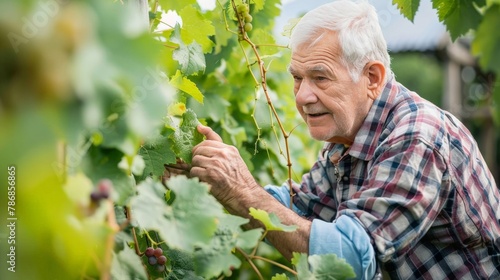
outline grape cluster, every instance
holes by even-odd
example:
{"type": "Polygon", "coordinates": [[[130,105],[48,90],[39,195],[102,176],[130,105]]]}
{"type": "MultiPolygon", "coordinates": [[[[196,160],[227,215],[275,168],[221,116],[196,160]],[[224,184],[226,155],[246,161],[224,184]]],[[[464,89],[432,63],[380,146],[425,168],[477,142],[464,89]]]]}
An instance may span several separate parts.
{"type": "Polygon", "coordinates": [[[148,263],[152,266],[156,266],[157,271],[162,273],[165,269],[165,265],[167,261],[167,257],[163,255],[163,251],[159,246],[155,249],[151,247],[147,247],[144,253],[145,255],[148,259],[148,263]]]}
{"type": "Polygon", "coordinates": [[[92,192],[90,195],[91,201],[96,203],[104,199],[108,199],[110,196],[111,190],[112,192],[113,185],[112,181],[108,179],[103,179],[98,182],[96,187],[92,192]]]}
{"type": "Polygon", "coordinates": [[[253,18],[249,13],[249,6],[246,4],[241,4],[237,6],[237,13],[239,14],[239,18],[241,18],[244,23],[244,30],[245,32],[249,32],[252,30],[253,26],[251,22],[252,22],[253,18]]]}

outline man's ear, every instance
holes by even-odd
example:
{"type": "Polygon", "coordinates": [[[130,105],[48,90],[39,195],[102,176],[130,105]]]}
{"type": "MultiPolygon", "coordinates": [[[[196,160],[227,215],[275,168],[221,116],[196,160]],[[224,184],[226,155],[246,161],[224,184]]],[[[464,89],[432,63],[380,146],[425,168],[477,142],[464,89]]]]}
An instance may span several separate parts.
{"type": "Polygon", "coordinates": [[[371,61],[366,64],[364,70],[364,74],[368,78],[368,82],[367,89],[369,98],[375,100],[382,91],[385,85],[386,72],[383,63],[379,61],[371,61]]]}

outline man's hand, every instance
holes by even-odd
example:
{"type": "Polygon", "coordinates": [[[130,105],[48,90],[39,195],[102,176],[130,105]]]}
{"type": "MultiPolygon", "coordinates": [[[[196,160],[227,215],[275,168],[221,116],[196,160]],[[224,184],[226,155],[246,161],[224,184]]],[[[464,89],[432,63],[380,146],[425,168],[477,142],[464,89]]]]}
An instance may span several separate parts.
{"type": "Polygon", "coordinates": [[[190,177],[197,177],[202,181],[206,182],[211,185],[211,192],[223,205],[228,206],[232,203],[237,203],[236,199],[242,192],[246,192],[255,187],[259,187],[236,148],[223,143],[221,137],[209,127],[200,125],[197,128],[200,133],[206,136],[205,140],[193,148],[193,152],[192,165],[190,171],[190,177]]]}
{"type": "Polygon", "coordinates": [[[176,164],[173,164],[165,165],[165,170],[161,180],[165,181],[169,179],[174,176],[181,175],[185,175],[189,177],[189,171],[191,167],[192,166],[179,159],[178,158],[176,164]]]}

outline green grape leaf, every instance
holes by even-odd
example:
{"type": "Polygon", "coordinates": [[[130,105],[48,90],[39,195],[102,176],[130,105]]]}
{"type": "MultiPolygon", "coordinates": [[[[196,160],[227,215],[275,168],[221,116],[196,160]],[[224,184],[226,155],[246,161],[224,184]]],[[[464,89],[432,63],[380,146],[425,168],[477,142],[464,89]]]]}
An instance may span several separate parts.
{"type": "Polygon", "coordinates": [[[201,119],[205,119],[209,118],[216,122],[218,122],[224,118],[226,111],[220,108],[228,108],[231,104],[226,99],[222,97],[218,94],[207,94],[204,99],[204,104],[197,103],[193,102],[190,107],[192,109],[196,112],[197,116],[201,119]]]}
{"type": "Polygon", "coordinates": [[[173,145],[172,141],[168,138],[169,136],[160,135],[155,138],[148,141],[140,148],[138,154],[144,159],[145,165],[142,176],[139,177],[139,180],[143,180],[147,177],[151,176],[156,178],[164,174],[165,169],[164,165],[176,163],[176,155],[172,149],[173,145]]]}
{"type": "Polygon", "coordinates": [[[327,254],[325,255],[312,255],[308,257],[308,261],[311,267],[312,272],[316,279],[335,279],[339,280],[352,278],[357,277],[353,270],[351,266],[343,259],[339,258],[334,254],[327,254]]]}
{"type": "Polygon", "coordinates": [[[265,0],[253,0],[254,6],[254,11],[258,11],[263,9],[264,8],[265,0]]]}
{"type": "Polygon", "coordinates": [[[399,9],[401,14],[413,22],[414,18],[419,6],[420,0],[393,0],[393,4],[397,5],[398,9],[399,9]]]}
{"type": "Polygon", "coordinates": [[[173,151],[176,153],[177,157],[183,160],[187,163],[191,163],[192,155],[192,148],[202,141],[203,141],[204,136],[198,132],[197,127],[199,123],[195,113],[191,109],[187,109],[185,113],[182,116],[182,121],[179,127],[175,131],[171,138],[172,138],[173,142],[173,151]]]}
{"type": "Polygon", "coordinates": [[[450,3],[450,1],[437,0],[433,0],[433,8],[437,10],[439,19],[440,21],[444,21],[445,17],[446,18],[455,10],[456,6],[455,4],[451,4],[456,1],[452,1],[452,3],[450,3]]]}
{"type": "MultiPolygon", "coordinates": [[[[210,11],[205,14],[206,17],[212,18],[212,23],[214,27],[215,31],[214,41],[216,43],[214,51],[210,53],[207,53],[207,55],[212,55],[218,54],[224,49],[227,51],[232,49],[224,48],[228,43],[231,38],[234,38],[234,34],[226,30],[226,22],[223,20],[219,20],[222,15],[220,11],[214,10],[215,11],[210,11]]],[[[231,30],[236,30],[236,26],[234,21],[227,21],[228,27],[231,30]]],[[[210,65],[209,63],[206,64],[210,65]]]]}
{"type": "Polygon", "coordinates": [[[262,222],[267,230],[270,231],[280,231],[291,232],[296,230],[298,226],[292,225],[290,225],[290,226],[282,224],[278,217],[273,213],[267,213],[266,211],[258,209],[251,207],[249,210],[252,217],[262,222]]]}
{"type": "Polygon", "coordinates": [[[202,51],[201,47],[198,43],[194,42],[186,46],[183,44],[179,46],[179,49],[174,50],[173,54],[173,58],[178,61],[181,67],[180,71],[181,70],[186,76],[199,74],[197,73],[205,71],[206,65],[205,58],[202,51]]]}
{"type": "Polygon", "coordinates": [[[259,54],[264,57],[268,55],[275,54],[279,51],[278,47],[275,46],[276,42],[274,36],[270,33],[262,29],[255,29],[251,34],[251,39],[255,44],[259,46],[259,54]]]}
{"type": "Polygon", "coordinates": [[[294,265],[296,269],[298,279],[302,279],[307,280],[309,279],[312,280],[314,279],[310,270],[309,269],[309,265],[307,261],[307,254],[303,253],[292,252],[292,256],[293,256],[291,260],[292,265],[294,265]]]}
{"type": "Polygon", "coordinates": [[[453,40],[466,33],[471,29],[476,29],[481,21],[482,17],[478,10],[474,6],[474,2],[467,0],[456,0],[452,1],[444,0],[433,0],[433,6],[438,12],[439,19],[444,22],[453,40]]]}
{"type": "Polygon", "coordinates": [[[215,35],[215,29],[210,20],[206,20],[199,10],[191,6],[187,6],[181,10],[179,14],[182,19],[183,25],[182,23],[181,36],[182,40],[188,45],[195,41],[200,44],[204,53],[210,52],[215,43],[210,40],[210,35],[215,35]]]}
{"type": "Polygon", "coordinates": [[[313,255],[308,257],[307,254],[301,254],[294,252],[293,254],[292,263],[296,268],[298,279],[311,280],[342,280],[357,277],[350,265],[343,259],[338,258],[335,254],[313,255]]]}
{"type": "MultiPolygon", "coordinates": [[[[500,85],[498,80],[497,83],[493,90],[493,96],[494,104],[495,104],[492,108],[492,112],[493,118],[496,124],[499,125],[500,125],[500,85]]],[[[498,75],[499,75],[498,71],[497,74],[498,75]]]]}
{"type": "Polygon", "coordinates": [[[194,253],[195,266],[197,274],[201,275],[208,279],[215,277],[222,273],[229,275],[232,268],[239,268],[242,262],[232,253],[235,247],[240,247],[244,249],[250,249],[256,246],[262,235],[262,229],[256,229],[245,232],[239,227],[248,222],[248,220],[237,216],[229,215],[225,215],[219,219],[219,224],[215,235],[208,246],[203,246],[194,253]]]}
{"type": "Polygon", "coordinates": [[[281,34],[281,35],[286,37],[289,38],[290,38],[293,30],[300,20],[302,18],[298,17],[300,18],[295,18],[289,19],[285,26],[284,25],[283,30],[281,34]]]}
{"type": "Polygon", "coordinates": [[[197,0],[184,0],[180,1],[164,0],[159,0],[160,5],[164,11],[172,10],[175,11],[179,11],[185,7],[197,3],[197,0]]]}
{"type": "MultiPolygon", "coordinates": [[[[265,8],[261,10],[256,9],[255,7],[252,11],[252,6],[250,6],[251,11],[250,12],[253,17],[252,25],[253,23],[253,30],[262,29],[266,30],[270,33],[274,32],[272,31],[275,23],[273,19],[280,15],[281,11],[280,6],[282,1],[278,0],[265,0],[265,8]]],[[[258,5],[253,5],[256,6],[258,5]]]]}
{"type": "Polygon", "coordinates": [[[92,181],[94,185],[100,180],[105,178],[110,179],[113,183],[113,192],[112,197],[115,203],[119,205],[125,205],[135,191],[135,181],[132,175],[128,175],[117,166],[123,157],[123,153],[115,149],[109,149],[92,146],[82,160],[82,165],[83,171],[92,181]]]}
{"type": "Polygon", "coordinates": [[[140,257],[136,254],[134,250],[130,249],[128,246],[124,246],[123,250],[122,250],[117,253],[113,253],[111,272],[112,279],[135,280],[144,280],[148,279],[148,278],[142,264],[140,257]]]}
{"type": "Polygon", "coordinates": [[[197,101],[200,103],[203,103],[203,95],[196,85],[195,83],[194,83],[186,77],[183,76],[180,70],[177,70],[176,74],[170,79],[170,85],[186,93],[191,96],[197,101]]]}
{"type": "Polygon", "coordinates": [[[205,279],[195,274],[194,267],[193,254],[188,252],[174,249],[165,250],[165,254],[171,267],[171,271],[168,275],[167,280],[187,279],[200,280],[205,279]]]}
{"type": "MultiPolygon", "coordinates": [[[[127,107],[123,92],[118,93],[118,89],[113,92],[113,90],[101,89],[101,96],[99,101],[103,103],[101,106],[113,107],[114,111],[106,112],[102,109],[101,114],[106,114],[106,117],[102,116],[101,122],[99,125],[99,132],[102,136],[102,141],[100,145],[107,148],[116,148],[127,154],[134,154],[133,141],[128,134],[129,127],[127,124],[127,119],[123,109],[127,107]],[[115,99],[114,104],[108,99],[115,99]]],[[[96,114],[95,112],[91,114],[96,114]]]]}
{"type": "Polygon", "coordinates": [[[263,231],[263,229],[258,228],[256,229],[248,230],[243,232],[238,235],[238,239],[236,241],[236,246],[243,249],[251,249],[255,247],[260,239],[262,235],[263,231]]]}
{"type": "Polygon", "coordinates": [[[167,181],[168,188],[175,194],[175,198],[171,205],[168,205],[165,200],[165,195],[166,189],[162,184],[148,179],[142,182],[137,188],[138,195],[133,198],[131,202],[131,208],[135,218],[141,228],[157,231],[162,239],[166,242],[169,247],[188,251],[192,251],[195,245],[206,244],[211,240],[217,228],[218,219],[223,215],[223,208],[208,192],[208,185],[200,182],[196,178],[190,179],[184,176],[175,176],[167,181]],[[151,213],[152,209],[154,209],[154,214],[151,213]]]}
{"type": "Polygon", "coordinates": [[[286,276],[287,275],[283,273],[281,274],[277,274],[272,277],[271,280],[288,280],[290,279],[286,276]]]}
{"type": "Polygon", "coordinates": [[[172,33],[170,37],[170,41],[179,45],[179,48],[173,51],[173,58],[178,61],[181,68],[181,72],[186,76],[195,75],[199,72],[203,72],[206,67],[206,63],[204,55],[201,46],[197,42],[193,42],[187,45],[182,41],[181,36],[180,25],[176,24],[172,33]]]}
{"type": "Polygon", "coordinates": [[[500,54],[498,51],[500,48],[500,33],[496,30],[500,25],[500,4],[496,4],[489,7],[484,14],[484,18],[478,28],[474,39],[472,43],[472,53],[477,56],[479,56],[479,61],[481,68],[487,71],[493,71],[500,75],[500,54]]]}

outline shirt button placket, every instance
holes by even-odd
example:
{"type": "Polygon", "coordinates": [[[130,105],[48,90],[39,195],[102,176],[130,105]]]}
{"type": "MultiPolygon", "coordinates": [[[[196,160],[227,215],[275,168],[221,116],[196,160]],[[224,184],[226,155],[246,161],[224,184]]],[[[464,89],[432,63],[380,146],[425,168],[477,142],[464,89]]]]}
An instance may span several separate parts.
{"type": "Polygon", "coordinates": [[[338,164],[334,164],[334,174],[336,177],[338,185],[341,181],[342,175],[341,177],[339,169],[338,164]]]}

